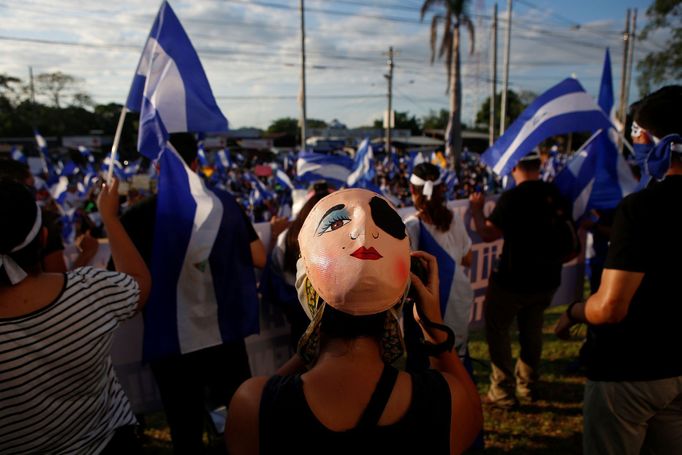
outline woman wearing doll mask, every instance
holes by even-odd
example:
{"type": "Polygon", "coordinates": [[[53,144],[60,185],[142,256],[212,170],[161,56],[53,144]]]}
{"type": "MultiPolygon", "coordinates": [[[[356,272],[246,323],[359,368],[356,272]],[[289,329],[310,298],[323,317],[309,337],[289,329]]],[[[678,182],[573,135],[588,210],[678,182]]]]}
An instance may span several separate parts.
{"type": "Polygon", "coordinates": [[[251,378],[239,388],[231,402],[225,434],[228,452],[235,455],[247,454],[296,453],[300,454],[399,453],[457,454],[469,447],[482,425],[480,402],[476,389],[452,348],[454,341],[442,327],[442,316],[439,309],[437,264],[435,258],[423,252],[410,252],[404,223],[389,202],[375,193],[360,189],[349,189],[333,193],[318,202],[306,220],[299,234],[301,257],[298,263],[296,284],[301,304],[312,321],[299,343],[297,356],[308,368],[305,373],[251,378]],[[403,355],[404,349],[398,318],[410,284],[417,290],[419,311],[414,315],[421,327],[425,345],[430,348],[432,369],[413,373],[399,371],[390,365],[403,355]],[[410,272],[411,254],[429,271],[426,283],[410,272]]]}

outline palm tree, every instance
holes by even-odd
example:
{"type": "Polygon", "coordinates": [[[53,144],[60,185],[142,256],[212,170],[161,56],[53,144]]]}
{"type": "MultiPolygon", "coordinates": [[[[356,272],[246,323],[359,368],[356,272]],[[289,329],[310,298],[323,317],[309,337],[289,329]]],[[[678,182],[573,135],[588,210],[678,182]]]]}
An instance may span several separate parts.
{"type": "Polygon", "coordinates": [[[470,39],[470,53],[473,53],[475,44],[474,25],[468,14],[468,8],[471,0],[425,0],[420,11],[422,21],[429,10],[442,6],[444,9],[443,13],[435,13],[432,18],[430,43],[431,49],[431,64],[435,60],[438,35],[438,26],[440,22],[444,23],[443,34],[438,53],[438,58],[446,57],[445,62],[447,70],[448,82],[446,93],[449,93],[449,105],[450,109],[448,123],[446,131],[446,153],[450,158],[452,165],[458,158],[462,148],[461,125],[461,69],[459,48],[460,42],[460,26],[466,26],[468,30],[470,39]]]}

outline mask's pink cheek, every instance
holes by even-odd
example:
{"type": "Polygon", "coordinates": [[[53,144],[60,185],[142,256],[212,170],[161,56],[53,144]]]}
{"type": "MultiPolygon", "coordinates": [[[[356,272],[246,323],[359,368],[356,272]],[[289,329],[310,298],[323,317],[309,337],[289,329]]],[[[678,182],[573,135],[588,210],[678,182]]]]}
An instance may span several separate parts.
{"type": "Polygon", "coordinates": [[[400,282],[402,282],[407,279],[409,271],[408,264],[410,263],[398,258],[395,264],[394,268],[396,277],[400,282]]]}

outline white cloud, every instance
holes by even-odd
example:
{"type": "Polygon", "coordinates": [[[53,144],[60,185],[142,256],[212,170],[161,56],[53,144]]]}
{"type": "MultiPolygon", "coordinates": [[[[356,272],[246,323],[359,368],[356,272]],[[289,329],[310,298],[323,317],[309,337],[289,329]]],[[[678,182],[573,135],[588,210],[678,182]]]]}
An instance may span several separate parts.
{"type": "MultiPolygon", "coordinates": [[[[371,8],[372,2],[362,8],[314,2],[312,8],[353,11],[353,17],[312,12],[307,14],[308,88],[308,116],[328,120],[336,118],[351,126],[366,124],[379,117],[386,106],[385,53],[391,44],[396,50],[395,67],[395,109],[421,115],[432,109],[447,108],[445,65],[440,60],[430,65],[428,17],[424,24],[382,21],[367,16],[377,15],[400,16],[418,22],[418,9],[411,15],[406,11],[371,8]]],[[[277,9],[226,0],[172,1],[172,5],[197,49],[220,105],[234,126],[251,125],[266,127],[273,118],[298,115],[297,97],[299,92],[300,56],[298,2],[278,0],[287,9],[277,9]]],[[[97,47],[86,47],[0,40],[0,72],[27,78],[27,66],[33,66],[34,73],[60,71],[84,78],[84,89],[98,102],[121,102],[125,100],[141,48],[158,8],[158,1],[87,2],[72,0],[27,0],[0,8],[4,25],[0,36],[83,43],[97,47]]],[[[557,26],[549,11],[528,10],[514,15],[510,88],[542,91],[575,71],[589,92],[596,94],[605,45],[611,46],[614,75],[617,84],[622,42],[615,22],[603,21],[585,24],[578,30],[570,30],[567,25],[557,26]]],[[[462,32],[463,92],[464,119],[469,120],[489,92],[489,21],[474,19],[477,26],[477,54],[469,57],[467,32],[462,32]]],[[[504,26],[500,26],[498,41],[498,81],[501,81],[504,26]]]]}

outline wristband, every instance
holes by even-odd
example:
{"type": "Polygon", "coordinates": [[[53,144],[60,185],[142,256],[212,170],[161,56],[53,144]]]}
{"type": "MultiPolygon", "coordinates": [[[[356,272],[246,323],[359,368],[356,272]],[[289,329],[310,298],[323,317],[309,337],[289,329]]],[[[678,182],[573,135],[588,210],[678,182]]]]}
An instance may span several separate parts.
{"type": "Polygon", "coordinates": [[[574,301],[570,304],[569,305],[566,310],[566,315],[569,320],[572,324],[578,324],[584,322],[580,320],[579,320],[574,317],[573,317],[571,313],[574,306],[579,303],[583,302],[579,300],[575,300],[577,301],[574,301]]]}
{"type": "Polygon", "coordinates": [[[420,347],[423,352],[430,356],[436,356],[444,352],[451,352],[454,346],[455,340],[455,336],[453,330],[449,327],[445,325],[432,322],[424,314],[420,305],[415,303],[420,320],[419,323],[429,328],[434,328],[445,332],[447,337],[445,341],[437,344],[431,343],[427,341],[422,337],[420,337],[420,347]]]}

